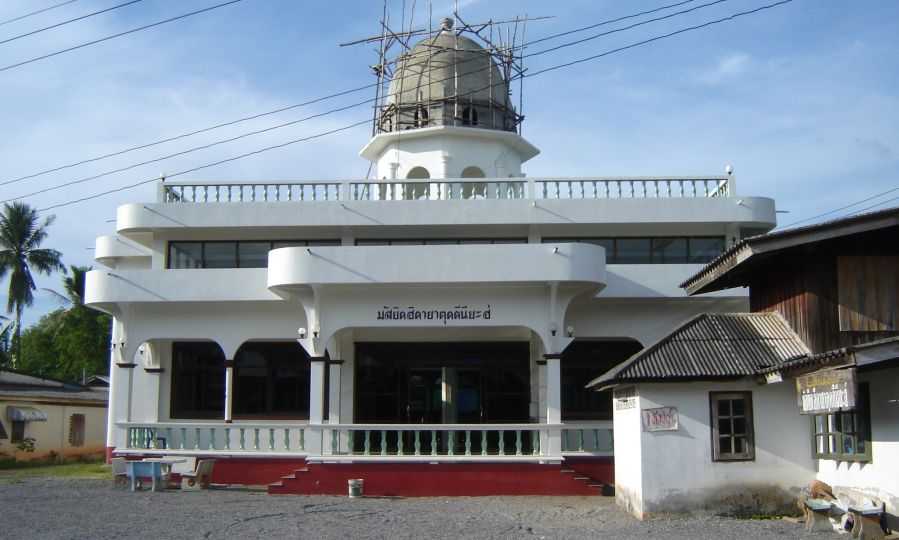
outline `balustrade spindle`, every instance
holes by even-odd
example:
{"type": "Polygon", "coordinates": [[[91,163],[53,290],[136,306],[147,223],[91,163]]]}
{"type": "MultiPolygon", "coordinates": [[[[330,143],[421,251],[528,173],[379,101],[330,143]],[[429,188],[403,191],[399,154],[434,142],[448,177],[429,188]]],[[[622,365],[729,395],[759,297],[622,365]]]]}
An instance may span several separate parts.
{"type": "Polygon", "coordinates": [[[364,432],[363,455],[367,456],[370,455],[370,430],[365,430],[364,432]]]}
{"type": "Polygon", "coordinates": [[[597,452],[600,448],[599,447],[599,430],[597,429],[593,429],[592,432],[593,441],[592,450],[597,452]]]}
{"type": "Polygon", "coordinates": [[[195,435],[194,450],[199,450],[200,448],[201,436],[201,429],[199,428],[195,428],[195,435]]]}
{"type": "Polygon", "coordinates": [[[254,428],[254,436],[253,449],[257,451],[259,450],[260,439],[259,435],[260,429],[258,428],[254,428]]]}
{"type": "Polygon", "coordinates": [[[224,429],[225,433],[224,450],[229,451],[231,448],[231,428],[227,427],[224,429]]]}
{"type": "Polygon", "coordinates": [[[215,428],[213,427],[214,428],[210,428],[210,439],[209,450],[215,450],[215,445],[216,447],[215,440],[215,428]]]}
{"type": "Polygon", "coordinates": [[[465,455],[470,457],[471,453],[471,431],[466,429],[465,434],[465,455]]]}
{"type": "Polygon", "coordinates": [[[532,444],[532,455],[538,455],[540,450],[539,437],[539,433],[535,430],[531,432],[532,444]]]}
{"type": "Polygon", "coordinates": [[[503,456],[505,455],[505,431],[503,430],[499,430],[499,451],[498,455],[503,456]]]}
{"type": "Polygon", "coordinates": [[[339,454],[339,432],[335,429],[331,429],[331,454],[339,454]]]}
{"type": "Polygon", "coordinates": [[[270,427],[269,432],[269,449],[270,451],[274,451],[275,434],[275,429],[270,427]]]}
{"type": "Polygon", "coordinates": [[[181,433],[179,449],[184,450],[185,448],[185,442],[187,437],[186,434],[186,428],[180,428],[181,433]]]}
{"type": "Polygon", "coordinates": [[[578,451],[583,453],[584,449],[584,430],[582,429],[578,429],[578,451]]]}
{"type": "Polygon", "coordinates": [[[383,456],[387,455],[387,430],[381,430],[380,454],[383,456]]]}
{"type": "Polygon", "coordinates": [[[516,455],[518,456],[522,455],[522,443],[521,430],[519,429],[520,430],[516,430],[516,455]]]}
{"type": "Polygon", "coordinates": [[[397,456],[404,456],[404,443],[403,439],[404,435],[404,431],[400,429],[397,433],[397,456]]]}
{"type": "Polygon", "coordinates": [[[487,432],[488,431],[485,430],[481,431],[481,455],[487,455],[487,432]]]}
{"type": "Polygon", "coordinates": [[[452,429],[447,432],[447,455],[452,456],[455,454],[454,450],[455,444],[455,433],[452,429]]]}
{"type": "Polygon", "coordinates": [[[245,450],[245,428],[240,428],[239,431],[239,449],[241,450],[245,450]]]}
{"type": "Polygon", "coordinates": [[[302,427],[299,431],[299,448],[300,452],[305,451],[305,437],[304,433],[305,431],[302,427]]]}
{"type": "Polygon", "coordinates": [[[284,447],[285,451],[289,451],[290,449],[290,445],[289,428],[284,428],[284,447]]]}
{"type": "Polygon", "coordinates": [[[172,431],[170,427],[166,427],[166,440],[165,449],[167,449],[171,448],[171,441],[173,441],[172,436],[172,431]]]}
{"type": "Polygon", "coordinates": [[[437,455],[437,431],[435,430],[431,430],[431,455],[433,456],[437,455]]]}
{"type": "Polygon", "coordinates": [[[418,430],[414,430],[414,456],[421,456],[420,431],[418,430]]]}
{"type": "Polygon", "coordinates": [[[347,454],[355,454],[355,432],[352,430],[347,430],[348,450],[347,454]]]}

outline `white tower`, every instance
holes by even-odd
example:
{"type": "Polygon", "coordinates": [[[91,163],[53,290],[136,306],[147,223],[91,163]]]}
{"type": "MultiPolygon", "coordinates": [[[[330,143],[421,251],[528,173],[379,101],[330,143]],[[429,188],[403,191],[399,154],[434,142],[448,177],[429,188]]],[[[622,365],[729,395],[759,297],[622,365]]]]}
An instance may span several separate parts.
{"type": "Polygon", "coordinates": [[[421,41],[399,59],[377,122],[376,134],[359,154],[377,164],[377,179],[501,178],[522,176],[520,165],[540,152],[516,132],[518,120],[510,99],[508,86],[489,51],[473,40],[454,32],[451,19],[444,19],[437,35],[421,41]]]}

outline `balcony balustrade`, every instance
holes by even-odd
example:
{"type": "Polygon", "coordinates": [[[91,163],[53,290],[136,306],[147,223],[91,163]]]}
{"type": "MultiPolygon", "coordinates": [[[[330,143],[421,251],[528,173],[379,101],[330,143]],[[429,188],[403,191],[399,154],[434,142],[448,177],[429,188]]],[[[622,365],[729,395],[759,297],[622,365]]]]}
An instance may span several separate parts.
{"type": "Polygon", "coordinates": [[[173,453],[212,455],[297,456],[326,460],[446,461],[524,459],[539,459],[549,457],[549,438],[561,438],[562,455],[612,456],[612,422],[596,422],[573,425],[523,424],[299,424],[271,423],[191,423],[169,422],[165,423],[119,423],[124,439],[119,451],[148,454],[173,453]]]}
{"type": "Polygon", "coordinates": [[[384,181],[241,182],[199,183],[166,182],[160,184],[159,202],[170,203],[264,202],[363,201],[443,200],[488,199],[585,199],[733,197],[733,178],[724,177],[559,178],[498,178],[384,181]]]}

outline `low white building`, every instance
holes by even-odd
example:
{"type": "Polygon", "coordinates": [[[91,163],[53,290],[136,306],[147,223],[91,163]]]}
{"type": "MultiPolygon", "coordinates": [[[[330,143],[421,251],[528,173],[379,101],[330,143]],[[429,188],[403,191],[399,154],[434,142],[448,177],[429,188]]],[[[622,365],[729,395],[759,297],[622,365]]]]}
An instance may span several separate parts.
{"type": "Polygon", "coordinates": [[[109,268],[88,273],[86,304],[114,315],[108,450],[118,454],[188,453],[218,457],[214,481],[271,483],[305,465],[309,472],[273,486],[272,491],[343,492],[348,478],[365,477],[367,494],[589,493],[588,484],[558,473],[575,469],[594,483],[611,485],[612,400],[584,389],[584,384],[663,335],[678,322],[700,313],[746,309],[746,295],[737,290],[691,299],[675,286],[719,255],[734,240],[775,225],[773,200],[737,194],[734,176],[603,178],[526,178],[521,166],[539,151],[517,132],[520,118],[510,104],[508,87],[490,52],[449,24],[402,55],[376,121],[376,133],[360,153],[377,167],[376,179],[276,182],[159,182],[157,200],[119,206],[115,234],[97,239],[95,260],[109,268]]]}

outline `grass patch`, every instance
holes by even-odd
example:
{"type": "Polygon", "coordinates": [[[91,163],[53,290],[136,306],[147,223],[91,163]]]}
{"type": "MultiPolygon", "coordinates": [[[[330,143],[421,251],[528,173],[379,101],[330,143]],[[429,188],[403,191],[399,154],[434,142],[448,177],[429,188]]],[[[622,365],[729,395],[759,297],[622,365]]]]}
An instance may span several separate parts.
{"type": "Polygon", "coordinates": [[[111,467],[100,460],[93,461],[81,461],[59,464],[42,461],[34,462],[15,462],[15,466],[3,468],[16,471],[3,478],[8,483],[20,483],[22,478],[35,477],[66,477],[73,478],[106,479],[111,478],[111,467]]]}

